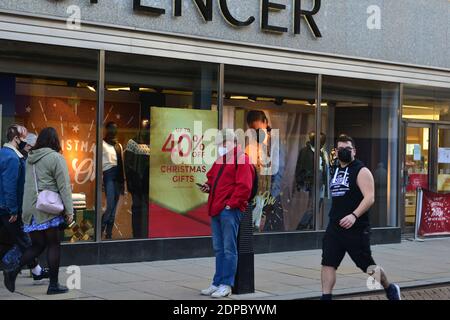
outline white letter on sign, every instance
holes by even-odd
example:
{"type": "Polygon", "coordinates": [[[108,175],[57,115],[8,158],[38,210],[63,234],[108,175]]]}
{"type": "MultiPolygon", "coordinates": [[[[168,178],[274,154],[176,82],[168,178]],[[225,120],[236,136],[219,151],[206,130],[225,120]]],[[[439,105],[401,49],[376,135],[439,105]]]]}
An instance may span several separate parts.
{"type": "Polygon", "coordinates": [[[367,8],[367,14],[371,15],[367,18],[367,28],[370,30],[380,30],[381,28],[381,10],[379,6],[375,5],[372,5],[367,8]]]}
{"type": "Polygon", "coordinates": [[[67,18],[66,25],[67,23],[67,28],[71,30],[80,30],[81,28],[81,11],[80,7],[75,5],[72,5],[68,7],[66,12],[70,16],[67,18]]]}

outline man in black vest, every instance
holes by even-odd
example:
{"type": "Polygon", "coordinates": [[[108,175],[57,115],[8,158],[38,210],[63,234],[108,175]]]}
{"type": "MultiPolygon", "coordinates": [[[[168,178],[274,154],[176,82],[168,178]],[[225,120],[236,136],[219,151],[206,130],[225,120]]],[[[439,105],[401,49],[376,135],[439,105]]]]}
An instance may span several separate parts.
{"type": "Polygon", "coordinates": [[[388,283],[386,275],[382,269],[376,265],[371,253],[370,242],[369,210],[375,202],[374,181],[372,174],[360,160],[355,159],[356,152],[354,140],[346,135],[339,135],[337,146],[339,164],[332,175],[330,183],[330,191],[332,199],[332,206],[329,214],[330,220],[323,241],[322,268],[322,300],[332,300],[332,290],[336,281],[336,271],[347,252],[355,263],[363,272],[368,274],[381,283],[389,300],[401,300],[399,285],[388,283]]]}

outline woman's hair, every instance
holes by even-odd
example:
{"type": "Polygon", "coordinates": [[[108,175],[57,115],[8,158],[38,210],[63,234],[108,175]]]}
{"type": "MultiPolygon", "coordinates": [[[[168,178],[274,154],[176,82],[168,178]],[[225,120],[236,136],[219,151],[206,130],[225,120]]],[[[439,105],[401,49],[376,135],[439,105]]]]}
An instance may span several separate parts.
{"type": "Polygon", "coordinates": [[[7,132],[6,137],[8,142],[10,142],[16,137],[22,137],[24,140],[28,133],[27,129],[23,126],[16,124],[13,125],[11,125],[7,130],[7,132]]]}
{"type": "Polygon", "coordinates": [[[247,116],[246,120],[248,125],[249,125],[256,121],[267,122],[268,122],[267,116],[266,115],[264,111],[258,110],[252,110],[247,113],[247,116]]]}
{"type": "Polygon", "coordinates": [[[43,129],[42,129],[38,136],[36,143],[36,145],[31,149],[33,150],[37,150],[43,148],[48,148],[52,149],[57,152],[61,152],[61,146],[59,138],[56,130],[52,127],[48,127],[43,129]]]}

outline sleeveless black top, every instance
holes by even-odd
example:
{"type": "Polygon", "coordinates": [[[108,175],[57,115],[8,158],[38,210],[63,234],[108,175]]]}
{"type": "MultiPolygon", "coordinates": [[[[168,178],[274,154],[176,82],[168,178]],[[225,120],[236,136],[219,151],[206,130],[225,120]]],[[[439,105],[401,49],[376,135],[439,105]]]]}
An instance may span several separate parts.
{"type": "MultiPolygon", "coordinates": [[[[359,160],[356,159],[347,166],[348,167],[343,168],[339,166],[335,169],[334,175],[331,177],[330,186],[330,192],[332,199],[332,206],[329,215],[331,224],[339,225],[340,220],[347,215],[355,211],[364,198],[362,193],[357,184],[357,177],[361,169],[366,166],[359,160]]],[[[361,228],[369,226],[369,211],[360,216],[356,221],[353,228],[361,228]]]]}

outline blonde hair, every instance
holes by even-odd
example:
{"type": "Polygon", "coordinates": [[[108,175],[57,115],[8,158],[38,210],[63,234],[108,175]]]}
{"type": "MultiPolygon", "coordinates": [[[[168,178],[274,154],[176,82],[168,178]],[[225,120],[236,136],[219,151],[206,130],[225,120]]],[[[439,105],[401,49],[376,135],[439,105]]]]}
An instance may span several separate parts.
{"type": "Polygon", "coordinates": [[[25,139],[28,134],[28,130],[23,126],[17,124],[13,124],[8,128],[6,137],[7,137],[8,142],[12,141],[16,136],[25,139]]]}

